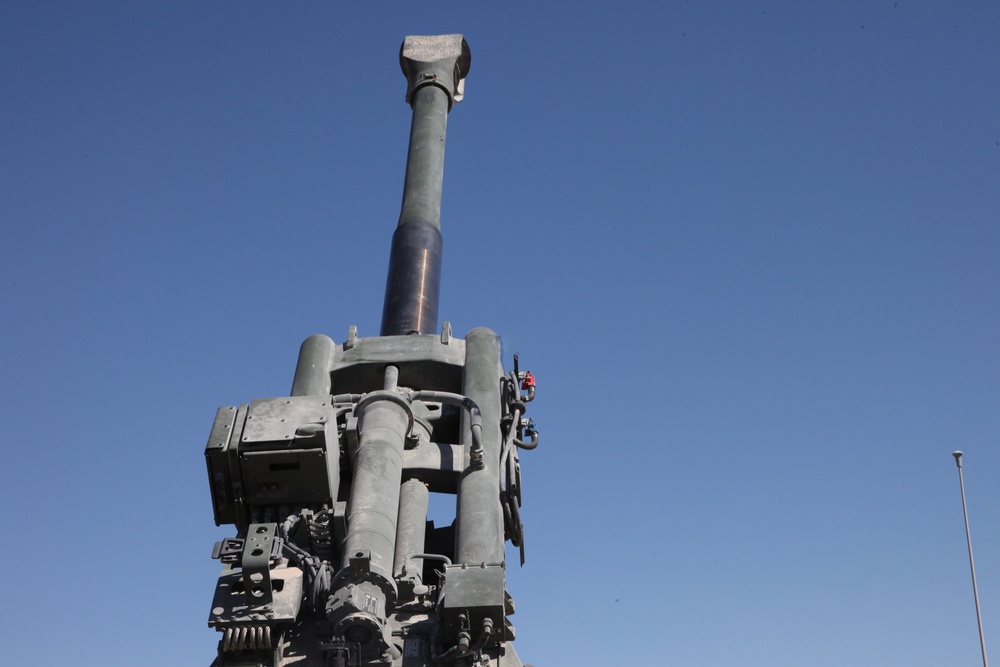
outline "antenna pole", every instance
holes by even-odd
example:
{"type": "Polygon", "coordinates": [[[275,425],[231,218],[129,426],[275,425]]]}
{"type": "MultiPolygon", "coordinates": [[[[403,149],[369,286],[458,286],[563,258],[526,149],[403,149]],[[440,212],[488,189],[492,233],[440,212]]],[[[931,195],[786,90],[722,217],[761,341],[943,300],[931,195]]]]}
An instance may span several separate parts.
{"type": "Polygon", "coordinates": [[[958,468],[967,542],[975,605],[983,663],[983,667],[988,667],[987,656],[980,607],[971,539],[964,486],[964,480],[962,470],[962,459],[963,452],[959,451],[952,452],[958,468]]]}

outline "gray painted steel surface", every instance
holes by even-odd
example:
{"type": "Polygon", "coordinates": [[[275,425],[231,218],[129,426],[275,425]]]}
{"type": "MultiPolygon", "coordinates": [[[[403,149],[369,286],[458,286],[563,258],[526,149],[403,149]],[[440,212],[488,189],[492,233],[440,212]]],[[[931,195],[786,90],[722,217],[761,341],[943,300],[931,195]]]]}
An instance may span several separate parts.
{"type": "Polygon", "coordinates": [[[291,390],[291,396],[320,395],[331,394],[329,368],[329,362],[336,344],[328,336],[317,334],[308,338],[302,343],[291,390]]]}
{"type": "Polygon", "coordinates": [[[426,525],[429,502],[429,491],[427,485],[415,477],[403,483],[401,487],[393,575],[399,581],[405,581],[409,586],[422,584],[423,559],[413,556],[424,553],[426,534],[426,525]]]}
{"type": "MultiPolygon", "coordinates": [[[[499,487],[500,435],[500,386],[499,377],[503,375],[500,365],[500,345],[498,336],[489,329],[477,328],[466,336],[466,360],[462,392],[482,406],[482,420],[490,426],[482,430],[484,468],[477,470],[471,467],[464,472],[460,484],[458,502],[458,531],[457,562],[466,564],[499,563],[503,561],[503,538],[502,511],[497,491],[499,487]]],[[[467,430],[463,419],[463,432],[467,430]]]]}

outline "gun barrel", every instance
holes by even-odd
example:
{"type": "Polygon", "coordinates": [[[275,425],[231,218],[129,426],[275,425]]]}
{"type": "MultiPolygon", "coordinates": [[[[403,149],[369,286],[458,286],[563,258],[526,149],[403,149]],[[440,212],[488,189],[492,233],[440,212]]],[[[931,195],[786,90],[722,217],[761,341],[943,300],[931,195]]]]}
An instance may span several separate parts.
{"type": "Polygon", "coordinates": [[[432,334],[437,326],[442,247],[440,216],[447,118],[452,105],[464,97],[464,82],[471,60],[469,47],[461,35],[411,36],[404,40],[400,54],[400,63],[408,82],[406,99],[413,111],[401,212],[392,243],[380,335],[432,334]]]}

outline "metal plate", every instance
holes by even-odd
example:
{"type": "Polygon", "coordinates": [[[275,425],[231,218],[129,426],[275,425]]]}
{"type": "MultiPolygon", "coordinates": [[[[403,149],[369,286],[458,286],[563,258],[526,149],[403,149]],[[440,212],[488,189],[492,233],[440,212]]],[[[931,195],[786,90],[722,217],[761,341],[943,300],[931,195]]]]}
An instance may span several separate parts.
{"type": "Polygon", "coordinates": [[[300,426],[315,423],[329,424],[334,422],[334,413],[328,396],[301,396],[264,399],[256,399],[251,402],[241,442],[245,444],[286,441],[294,439],[296,431],[300,426]]]}

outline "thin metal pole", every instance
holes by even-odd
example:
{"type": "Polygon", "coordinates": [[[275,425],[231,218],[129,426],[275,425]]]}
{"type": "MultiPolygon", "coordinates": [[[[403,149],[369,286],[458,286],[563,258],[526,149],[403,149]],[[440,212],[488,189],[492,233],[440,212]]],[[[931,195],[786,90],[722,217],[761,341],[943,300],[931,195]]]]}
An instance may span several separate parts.
{"type": "Polygon", "coordinates": [[[983,667],[988,667],[987,656],[982,622],[974,562],[964,486],[964,482],[961,458],[963,454],[960,450],[953,453],[958,468],[960,483],[962,502],[970,565],[978,627],[983,663],[983,667]]]}

